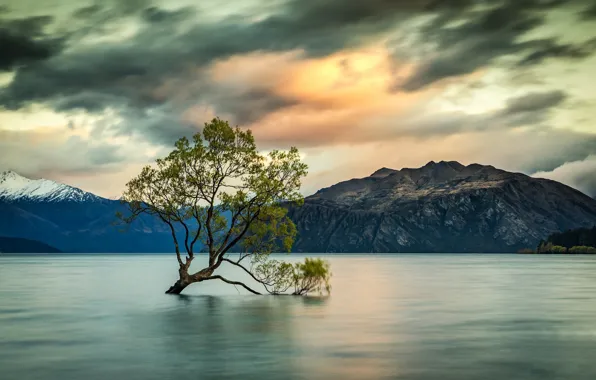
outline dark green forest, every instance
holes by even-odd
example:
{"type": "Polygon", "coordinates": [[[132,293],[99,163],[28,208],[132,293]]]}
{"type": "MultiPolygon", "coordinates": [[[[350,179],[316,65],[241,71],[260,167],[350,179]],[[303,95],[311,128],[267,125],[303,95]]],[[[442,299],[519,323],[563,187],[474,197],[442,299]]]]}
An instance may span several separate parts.
{"type": "Polygon", "coordinates": [[[564,232],[554,233],[549,236],[546,240],[546,243],[551,243],[556,246],[560,246],[570,248],[577,246],[581,246],[596,247],[596,226],[590,228],[584,228],[569,230],[564,232]]]}
{"type": "Polygon", "coordinates": [[[519,253],[528,253],[573,254],[596,254],[596,226],[589,228],[580,228],[551,234],[546,240],[541,241],[535,251],[531,250],[524,250],[519,253]]]}

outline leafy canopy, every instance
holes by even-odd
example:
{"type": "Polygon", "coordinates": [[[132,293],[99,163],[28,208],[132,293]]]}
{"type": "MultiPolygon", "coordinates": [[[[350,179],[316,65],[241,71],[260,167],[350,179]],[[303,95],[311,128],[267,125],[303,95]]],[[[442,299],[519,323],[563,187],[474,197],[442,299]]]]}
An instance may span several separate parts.
{"type": "Polygon", "coordinates": [[[156,160],[156,166],[145,166],[139,175],[128,183],[123,199],[129,207],[130,215],[120,218],[129,224],[143,213],[156,216],[169,226],[181,271],[181,281],[194,282],[206,279],[224,262],[241,267],[270,292],[277,293],[287,290],[296,280],[294,266],[267,258],[270,253],[279,250],[290,251],[296,234],[296,227],[287,216],[287,209],[283,206],[288,203],[301,204],[304,200],[299,191],[302,178],[307,174],[307,165],[301,162],[298,150],[292,147],[289,151],[274,150],[265,155],[258,153],[251,131],[230,127],[226,121],[217,118],[205,124],[203,131],[194,135],[192,139],[182,138],[177,141],[174,149],[167,157],[156,160]],[[197,242],[209,254],[209,266],[194,274],[187,273],[194,256],[197,242]],[[228,259],[225,254],[232,249],[238,253],[237,260],[228,259]],[[249,258],[250,267],[243,266],[243,260],[249,258]]]}

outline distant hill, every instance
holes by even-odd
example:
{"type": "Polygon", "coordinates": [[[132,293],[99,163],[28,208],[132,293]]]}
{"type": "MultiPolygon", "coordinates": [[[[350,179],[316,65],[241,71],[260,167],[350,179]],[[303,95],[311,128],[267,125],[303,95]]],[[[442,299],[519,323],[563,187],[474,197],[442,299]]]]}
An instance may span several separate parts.
{"type": "Polygon", "coordinates": [[[61,251],[53,247],[41,242],[34,240],[19,238],[8,237],[4,237],[0,236],[0,252],[3,253],[60,253],[61,251]]]}
{"type": "Polygon", "coordinates": [[[533,178],[520,173],[512,173],[489,166],[474,164],[466,166],[454,161],[431,162],[421,168],[396,170],[383,168],[367,177],[345,181],[319,191],[305,200],[304,207],[290,208],[289,214],[300,232],[292,250],[300,252],[451,252],[513,252],[526,247],[534,247],[551,233],[579,227],[590,227],[596,224],[596,200],[572,188],[552,180],[533,178]]]}

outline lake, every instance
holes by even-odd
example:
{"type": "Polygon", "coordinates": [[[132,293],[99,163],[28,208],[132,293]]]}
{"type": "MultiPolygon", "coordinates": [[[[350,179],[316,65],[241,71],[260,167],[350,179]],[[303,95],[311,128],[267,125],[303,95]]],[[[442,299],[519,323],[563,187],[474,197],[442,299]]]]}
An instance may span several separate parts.
{"type": "Polygon", "coordinates": [[[451,379],[595,379],[596,375],[596,256],[462,255],[328,256],[333,273],[331,297],[280,297],[248,295],[228,284],[212,281],[187,287],[185,297],[162,294],[176,280],[175,256],[141,256],[40,256],[0,257],[0,380],[54,379],[58,380],[181,379],[451,379]]]}

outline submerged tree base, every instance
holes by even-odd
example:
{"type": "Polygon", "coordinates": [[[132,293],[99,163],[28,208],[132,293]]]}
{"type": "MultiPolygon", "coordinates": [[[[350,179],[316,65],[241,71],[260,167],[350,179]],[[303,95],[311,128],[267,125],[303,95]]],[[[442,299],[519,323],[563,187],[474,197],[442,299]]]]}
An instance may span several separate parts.
{"type": "MultiPolygon", "coordinates": [[[[166,291],[165,294],[172,294],[176,295],[180,294],[185,288],[194,283],[197,283],[209,280],[220,280],[225,282],[229,284],[240,286],[252,293],[258,295],[262,294],[249,287],[245,284],[241,282],[237,281],[232,281],[225,278],[219,275],[206,275],[197,273],[197,274],[190,276],[186,275],[185,278],[189,278],[191,280],[187,281],[179,280],[166,291]]],[[[201,272],[205,273],[210,273],[209,268],[207,268],[201,272]]]]}
{"type": "MultiPolygon", "coordinates": [[[[242,268],[247,273],[258,283],[263,286],[267,293],[273,295],[285,295],[304,296],[311,292],[330,293],[330,286],[329,281],[331,274],[329,267],[329,263],[321,259],[305,258],[304,262],[300,262],[293,265],[288,263],[272,260],[267,260],[265,265],[257,266],[255,274],[239,263],[222,257],[218,263],[227,262],[242,268]],[[286,292],[292,288],[295,290],[291,293],[286,292]]],[[[240,286],[251,293],[257,295],[262,294],[242,282],[229,280],[219,275],[212,275],[219,264],[208,267],[192,275],[188,273],[188,265],[183,265],[179,270],[180,278],[164,293],[178,295],[187,287],[192,284],[210,280],[219,280],[235,286],[240,286]]]]}
{"type": "Polygon", "coordinates": [[[168,289],[165,293],[166,294],[171,294],[178,295],[190,284],[186,284],[179,282],[181,281],[178,281],[168,289]]]}

